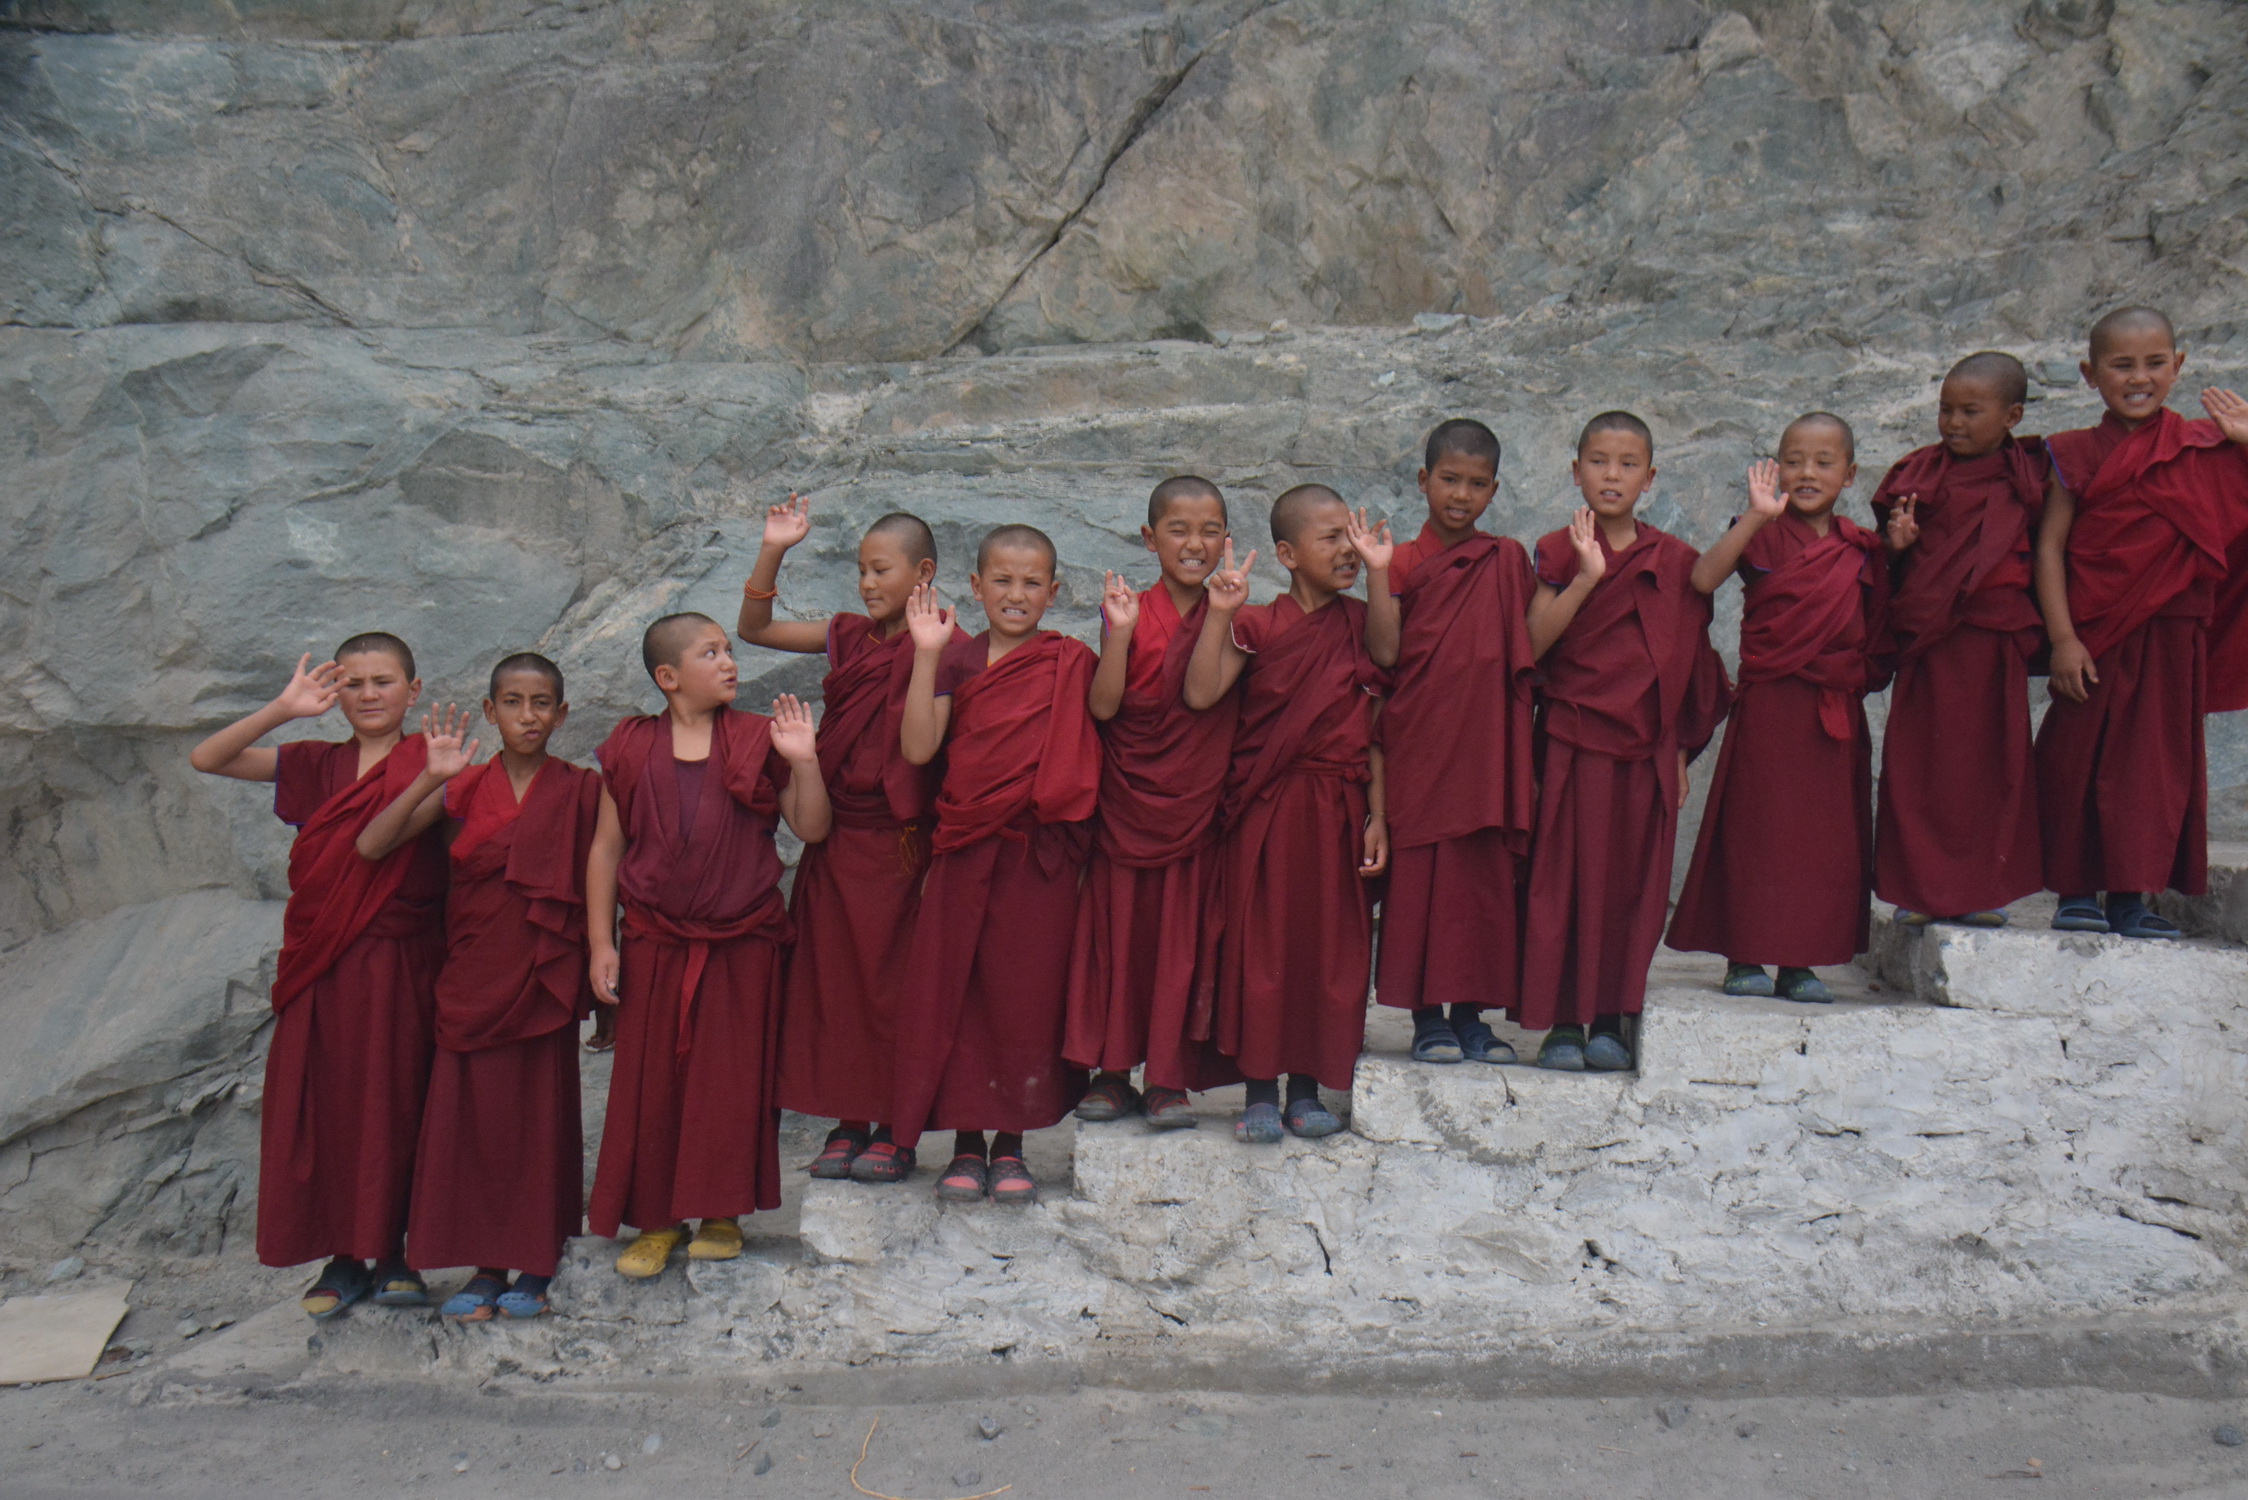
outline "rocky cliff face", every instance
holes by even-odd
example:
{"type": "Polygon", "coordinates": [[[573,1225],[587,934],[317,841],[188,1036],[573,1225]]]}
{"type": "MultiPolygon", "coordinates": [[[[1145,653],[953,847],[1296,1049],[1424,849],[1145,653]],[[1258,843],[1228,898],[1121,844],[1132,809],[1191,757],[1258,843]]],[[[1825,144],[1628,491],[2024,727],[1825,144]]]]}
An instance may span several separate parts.
{"type": "MultiPolygon", "coordinates": [[[[1529,538],[1561,521],[1568,439],[1591,410],[1630,404],[1656,425],[1663,476],[1651,519],[1706,542],[1736,507],[1739,474],[1796,411],[1826,406],[1858,423],[1866,475],[1931,435],[1931,381],[1955,355],[1990,344],[2022,352],[2039,374],[2029,429],[2074,425],[2093,410],[2072,369],[2087,317],[2124,298],[2171,307],[2206,373],[2247,380],[2248,37],[2238,5],[2123,3],[1322,3],[861,5],[0,0],[0,437],[8,457],[0,572],[0,944],[13,948],[0,1018],[39,1026],[0,1146],[0,1208],[41,1242],[81,1236],[175,1160],[177,1244],[206,1244],[225,1153],[192,1154],[254,1044],[231,1021],[280,886],[281,833],[254,789],[206,784],[184,768],[187,743],[272,693],[298,654],[379,625],[415,641],[433,699],[472,700],[498,652],[536,644],[569,669],[577,714],[560,749],[582,755],[616,716],[651,704],[631,647],[648,616],[683,606],[731,619],[765,502],[808,490],[820,525],[783,578],[785,606],[814,616],[847,603],[857,527],[900,506],[935,522],[955,590],[975,534],[999,519],[1033,519],[1061,542],[1067,628],[1089,630],[1101,570],[1148,574],[1134,531],[1150,483],[1186,467],[1226,484],[1245,538],[1280,487],[1316,477],[1411,522],[1416,441],[1442,415],[1480,414],[1507,440],[1498,525],[1529,538]],[[174,974],[141,1001],[206,1042],[103,1073],[85,1039],[120,975],[174,974]],[[96,933],[136,949],[108,967],[82,952],[96,933]]],[[[2248,824],[2242,736],[2217,725],[2219,822],[2248,824]]],[[[755,656],[747,700],[817,686],[816,662],[755,656]]]]}

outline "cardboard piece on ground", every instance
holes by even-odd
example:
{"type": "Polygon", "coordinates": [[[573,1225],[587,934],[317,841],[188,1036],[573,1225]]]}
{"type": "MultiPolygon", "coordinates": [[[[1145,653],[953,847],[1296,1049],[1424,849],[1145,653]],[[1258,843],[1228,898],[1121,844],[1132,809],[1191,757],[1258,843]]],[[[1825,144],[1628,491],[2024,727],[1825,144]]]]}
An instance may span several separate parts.
{"type": "Polygon", "coordinates": [[[91,1374],[128,1309],[126,1297],[130,1283],[97,1286],[64,1294],[14,1297],[0,1303],[0,1384],[19,1384],[84,1378],[91,1374]]]}

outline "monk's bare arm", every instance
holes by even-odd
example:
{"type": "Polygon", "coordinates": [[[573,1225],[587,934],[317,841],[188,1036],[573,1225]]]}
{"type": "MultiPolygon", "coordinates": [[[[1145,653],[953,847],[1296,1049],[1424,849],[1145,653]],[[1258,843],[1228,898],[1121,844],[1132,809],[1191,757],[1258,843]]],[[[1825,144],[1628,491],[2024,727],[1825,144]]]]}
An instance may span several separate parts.
{"type": "Polygon", "coordinates": [[[823,841],[832,826],[832,809],[818,757],[815,726],[810,710],[791,694],[775,699],[770,735],[772,746],[790,766],[790,779],[779,795],[779,811],[791,830],[807,844],[823,841]]]}
{"type": "Polygon", "coordinates": [[[735,633],[748,644],[800,654],[821,654],[827,649],[827,621],[777,621],[773,618],[779,570],[787,551],[809,533],[809,501],[792,494],[787,503],[770,508],[759,551],[745,589],[735,633]]]}
{"type": "Polygon", "coordinates": [[[620,963],[616,940],[617,874],[626,845],[618,809],[608,789],[603,787],[596,830],[588,854],[585,885],[591,985],[596,998],[606,1004],[617,1004],[620,963]]]}
{"type": "Polygon", "coordinates": [[[422,834],[442,816],[444,810],[443,781],[425,770],[363,829],[354,844],[357,851],[364,860],[379,861],[422,834]]]}
{"type": "Polygon", "coordinates": [[[1093,720],[1107,723],[1120,711],[1127,685],[1130,651],[1139,613],[1139,600],[1119,574],[1109,573],[1104,580],[1103,605],[1104,631],[1097,668],[1088,695],[1088,709],[1093,720]]]}
{"type": "Polygon", "coordinates": [[[1374,878],[1387,870],[1390,856],[1390,845],[1386,819],[1386,764],[1383,749],[1375,744],[1369,751],[1370,776],[1367,793],[1368,810],[1360,872],[1362,878],[1374,878]]]}
{"type": "Polygon", "coordinates": [[[2052,690],[2073,701],[2084,702],[2098,678],[2090,656],[2076,634],[2067,597],[2067,544],[2074,517],[2075,497],[2055,476],[2049,484],[2034,555],[2034,576],[2037,598],[2052,646],[2049,682],[2052,690]]]}
{"type": "Polygon", "coordinates": [[[1540,582],[1529,607],[1528,628],[1533,659],[1541,659],[1561,637],[1575,617],[1597,580],[1589,581],[1581,571],[1564,590],[1540,582]]]}
{"type": "Polygon", "coordinates": [[[1750,505],[1717,543],[1699,557],[1690,575],[1691,586],[1704,595],[1712,595],[1735,570],[1753,537],[1787,508],[1777,491],[1778,465],[1768,460],[1752,465],[1748,479],[1750,505]]]}
{"type": "Polygon", "coordinates": [[[335,703],[340,672],[332,661],[313,669],[309,653],[301,657],[290,683],[273,701],[205,739],[190,752],[190,765],[198,771],[247,781],[272,782],[277,777],[278,753],[274,748],[257,746],[256,741],[288,722],[325,713],[335,703]]]}
{"type": "Polygon", "coordinates": [[[1396,666],[1401,642],[1401,613],[1396,595],[1391,591],[1388,569],[1369,570],[1365,641],[1368,654],[1377,665],[1386,669],[1396,666]]]}
{"type": "Polygon", "coordinates": [[[1183,687],[1183,699],[1188,708],[1198,711],[1208,709],[1223,699],[1237,683],[1248,656],[1233,640],[1232,627],[1235,609],[1220,610],[1214,597],[1190,660],[1183,687]]]}

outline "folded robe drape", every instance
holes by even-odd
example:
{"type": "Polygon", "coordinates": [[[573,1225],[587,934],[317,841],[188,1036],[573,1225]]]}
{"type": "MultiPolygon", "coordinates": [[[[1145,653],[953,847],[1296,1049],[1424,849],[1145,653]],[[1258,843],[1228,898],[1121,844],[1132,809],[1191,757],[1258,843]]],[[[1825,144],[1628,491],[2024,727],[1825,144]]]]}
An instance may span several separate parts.
{"type": "MultiPolygon", "coordinates": [[[[1544,660],[1537,748],[1541,776],[1538,821],[1531,851],[1520,1025],[1532,1031],[1642,1011],[1649,964],[1663,931],[1678,819],[1678,753],[1697,754],[1714,733],[1731,695],[1721,662],[1707,640],[1711,601],[1690,586],[1695,549],[1641,522],[1630,545],[1618,552],[1600,537],[1608,569],[1544,660]]],[[[1578,569],[1566,529],[1542,537],[1534,553],[1540,583],[1565,588],[1578,569]]]]}
{"type": "Polygon", "coordinates": [[[1143,592],[1127,659],[1126,692],[1117,713],[1101,727],[1100,815],[1079,909],[1071,963],[1064,1055],[1079,1066],[1124,1072],[1144,1061],[1147,1086],[1201,1090],[1238,1081],[1238,1070],[1212,1043],[1219,906],[1218,809],[1238,718],[1236,695],[1198,713],[1183,703],[1184,678],[1208,610],[1202,599],[1182,618],[1166,586],[1143,592]]]}
{"type": "Polygon", "coordinates": [[[1877,524],[1885,527],[1898,499],[1914,495],[1919,540],[1892,564],[1893,591],[1876,656],[1896,664],[1884,737],[1876,837],[1876,893],[1900,907],[1944,917],[1997,909],[2042,888],[2041,854],[2028,687],[2030,663],[2044,637],[2032,590],[2031,548],[2051,470],[2041,439],[2009,440],[1991,454],[1960,461],[1939,443],[1914,451],[1891,468],[1871,501],[1877,524]]]}
{"type": "Polygon", "coordinates": [[[2069,614],[2100,678],[2081,705],[2056,694],[2036,741],[2046,885],[2065,894],[2172,889],[2192,895],[2206,891],[2206,758],[2203,715],[2213,708],[2248,706],[2248,639],[2237,616],[2242,584],[2228,569],[2248,527],[2248,453],[2208,421],[2190,421],[2167,409],[2131,430],[2109,413],[2097,427],[2055,434],[2046,440],[2059,477],[2078,500],[2067,548],[2069,614]]]}
{"type": "Polygon", "coordinates": [[[1232,625],[1234,643],[1250,654],[1239,685],[1240,719],[1221,815],[1225,824],[1225,908],[1216,997],[1215,1040],[1249,1079],[1308,1074],[1330,1089],[1348,1089],[1363,1040],[1371,958],[1371,898],[1361,876],[1374,701],[1383,679],[1364,648],[1364,604],[1346,596],[1308,614],[1285,594],[1267,605],[1242,607],[1232,625]]]}
{"type": "Polygon", "coordinates": [[[779,1207],[778,1115],[774,1086],[781,953],[791,930],[778,887],[782,867],[774,843],[779,793],[789,775],[788,763],[771,747],[769,718],[728,708],[716,717],[696,808],[682,808],[669,715],[627,718],[596,752],[628,842],[617,876],[624,915],[619,1005],[610,1093],[588,1220],[594,1234],[615,1235],[622,1224],[658,1230],[690,1218],[734,1216],[779,1207]]]}
{"type": "MultiPolygon", "coordinates": [[[[818,745],[834,819],[827,839],[806,847],[797,865],[789,907],[797,935],[788,957],[780,1035],[779,1098],[783,1107],[819,1117],[888,1122],[893,1112],[892,1058],[922,880],[926,869],[940,762],[917,768],[903,758],[900,735],[905,694],[915,654],[910,631],[883,638],[871,618],[843,613],[831,619],[818,745]]],[[[975,649],[972,638],[956,629],[946,660],[975,649]]]]}
{"type": "Polygon", "coordinates": [[[407,1224],[414,1159],[433,1046],[434,987],[444,951],[445,852],[433,831],[374,863],[358,856],[355,839],[370,821],[408,787],[427,762],[426,741],[407,734],[380,763],[359,775],[357,742],[294,742],[278,748],[274,807],[279,818],[299,828],[289,858],[291,890],[272,999],[277,1016],[265,1069],[256,1250],[262,1263],[283,1267],[335,1256],[388,1260],[401,1254],[407,1224]]]}
{"type": "Polygon", "coordinates": [[[1825,536],[1791,510],[1758,530],[1740,560],[1745,590],[1738,682],[1688,874],[1666,940],[1673,949],[1719,953],[1734,961],[1804,967],[1845,963],[1867,946],[1873,834],[1871,744],[1862,699],[1877,683],[1869,649],[1887,591],[1879,535],[1833,515],[1825,536]]]}
{"type": "Polygon", "coordinates": [[[940,673],[939,689],[951,688],[946,766],[897,1033],[895,1139],[910,1148],[925,1129],[1027,1131],[1056,1124],[1081,1098],[1085,1075],[1062,1058],[1070,951],[1100,777],[1100,745],[1086,703],[1096,659],[1083,643],[1045,630],[987,667],[989,639],[979,636],[967,678],[940,673]]]}
{"type": "Polygon", "coordinates": [[[580,1231],[583,1206],[583,1153],[575,1024],[589,1006],[583,880],[599,807],[600,777],[589,769],[549,758],[517,801],[504,764],[496,760],[466,771],[447,786],[447,809],[455,820],[447,911],[447,957],[436,987],[436,1051],[421,1130],[408,1239],[412,1263],[423,1268],[486,1265],[552,1275],[564,1240],[580,1231]]]}
{"type": "Polygon", "coordinates": [[[1411,1009],[1435,1004],[1518,1008],[1523,877],[1537,807],[1532,758],[1536,674],[1525,619],[1535,585],[1527,553],[1514,539],[1475,534],[1447,548],[1426,525],[1418,537],[1396,549],[1389,577],[1401,610],[1400,650],[1380,720],[1392,856],[1382,914],[1376,993],[1381,1004],[1411,1009]]]}

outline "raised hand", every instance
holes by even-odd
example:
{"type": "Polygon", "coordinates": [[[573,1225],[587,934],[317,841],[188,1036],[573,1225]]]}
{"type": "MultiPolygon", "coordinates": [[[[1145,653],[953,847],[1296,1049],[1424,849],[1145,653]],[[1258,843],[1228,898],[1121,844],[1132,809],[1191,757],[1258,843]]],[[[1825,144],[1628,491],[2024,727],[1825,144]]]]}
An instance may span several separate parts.
{"type": "Polygon", "coordinates": [[[2209,418],[2235,443],[2248,445],[2248,399],[2229,389],[2211,387],[2201,393],[2202,404],[2209,418]]]}
{"type": "Polygon", "coordinates": [[[916,585],[908,599],[905,612],[907,624],[917,650],[940,650],[951,640],[954,628],[955,613],[952,609],[941,607],[934,584],[916,585]]]}
{"type": "Polygon", "coordinates": [[[424,713],[421,730],[428,747],[427,772],[440,781],[449,780],[469,768],[480,742],[466,739],[472,720],[466,711],[447,705],[441,709],[424,713]]]}
{"type": "Polygon", "coordinates": [[[1886,545],[1891,552],[1902,552],[1916,544],[1919,533],[1916,515],[1918,495],[1914,493],[1902,497],[1895,502],[1884,530],[1886,545]]]}
{"type": "Polygon", "coordinates": [[[1395,548],[1389,523],[1385,519],[1378,526],[1369,524],[1367,509],[1362,507],[1355,511],[1346,510],[1347,537],[1352,548],[1370,571],[1387,571],[1391,564],[1395,548]]]}
{"type": "Polygon", "coordinates": [[[1115,634],[1132,629],[1137,623],[1140,610],[1139,597],[1122,575],[1109,572],[1104,574],[1102,610],[1109,632],[1115,634]]]}
{"type": "Polygon", "coordinates": [[[792,493],[787,501],[769,509],[763,532],[763,543],[778,550],[784,550],[804,540],[810,534],[809,499],[792,493]]]}
{"type": "Polygon", "coordinates": [[[310,653],[305,653],[300,659],[289,683],[273,702],[293,719],[315,717],[326,712],[337,700],[341,668],[332,660],[312,668],[310,653]]]}
{"type": "Polygon", "coordinates": [[[1571,518],[1569,529],[1570,543],[1578,561],[1579,577],[1594,583],[1603,578],[1607,569],[1607,559],[1600,543],[1597,515],[1588,507],[1580,507],[1571,518]]]}
{"type": "Polygon", "coordinates": [[[785,759],[798,764],[817,760],[815,724],[810,710],[794,695],[782,694],[773,700],[770,739],[773,746],[785,759]]]}
{"type": "Polygon", "coordinates": [[[1750,501],[1750,513],[1766,520],[1776,519],[1786,511],[1786,501],[1778,492],[1779,469],[1774,461],[1767,459],[1751,465],[1747,478],[1750,501]]]}
{"type": "Polygon", "coordinates": [[[1228,536],[1219,565],[1205,581],[1205,589],[1212,611],[1222,614],[1231,614],[1248,602],[1249,578],[1257,553],[1254,549],[1236,566],[1232,539],[1228,536]]]}

